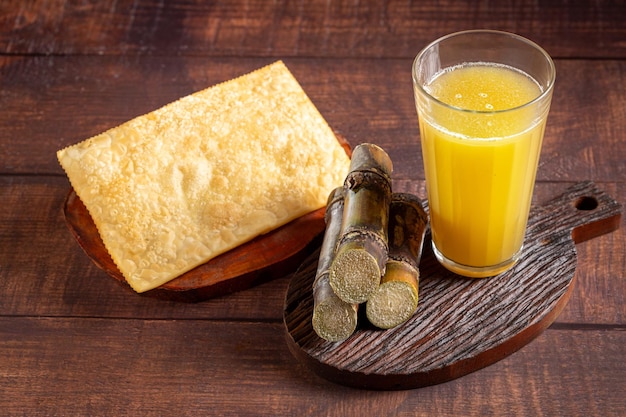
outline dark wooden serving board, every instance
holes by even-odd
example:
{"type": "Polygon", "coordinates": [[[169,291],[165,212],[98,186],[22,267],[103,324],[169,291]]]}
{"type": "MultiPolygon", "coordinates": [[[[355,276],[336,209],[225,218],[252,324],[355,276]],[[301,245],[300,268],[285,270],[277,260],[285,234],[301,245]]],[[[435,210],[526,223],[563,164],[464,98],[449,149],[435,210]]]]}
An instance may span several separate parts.
{"type": "Polygon", "coordinates": [[[420,266],[419,305],[413,317],[403,325],[386,331],[374,329],[361,314],[357,331],[345,341],[332,343],[318,337],[311,326],[313,303],[311,290],[320,249],[308,257],[293,277],[286,294],[284,316],[288,345],[295,357],[321,376],[331,381],[350,386],[369,389],[408,389],[437,384],[457,378],[497,362],[530,342],[553,322],[567,303],[572,288],[576,262],[575,244],[617,229],[620,222],[621,206],[589,181],[575,185],[560,196],[541,206],[532,208],[521,260],[511,270],[492,278],[468,279],[449,272],[439,265],[430,249],[430,240],[427,236],[420,266]]]}

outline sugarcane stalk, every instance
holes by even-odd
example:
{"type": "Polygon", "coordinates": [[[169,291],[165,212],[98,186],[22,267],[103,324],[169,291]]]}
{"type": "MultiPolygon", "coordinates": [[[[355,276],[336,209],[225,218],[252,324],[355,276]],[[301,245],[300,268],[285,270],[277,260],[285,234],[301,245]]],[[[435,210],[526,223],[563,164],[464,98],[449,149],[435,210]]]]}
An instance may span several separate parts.
{"type": "Polygon", "coordinates": [[[313,294],[314,306],[312,320],[313,329],[321,338],[333,342],[342,341],[348,338],[356,330],[358,305],[345,302],[336,295],[330,285],[329,276],[329,269],[335,254],[335,250],[340,235],[342,218],[344,206],[344,195],[343,188],[339,187],[331,192],[328,199],[325,216],[326,228],[320,251],[316,274],[313,284],[313,294]]]}
{"type": "Polygon", "coordinates": [[[344,206],[341,231],[338,246],[330,270],[330,285],[338,297],[344,301],[353,304],[364,303],[378,287],[387,264],[387,233],[389,206],[391,198],[391,184],[392,162],[384,150],[374,144],[361,144],[354,148],[349,172],[344,183],[344,206]]]}
{"type": "Polygon", "coordinates": [[[424,237],[428,220],[420,199],[412,194],[404,193],[394,193],[390,204],[389,235],[389,259],[386,266],[386,271],[378,288],[367,301],[366,308],[366,316],[373,325],[383,329],[393,328],[407,321],[417,310],[419,295],[419,267],[424,237]]]}

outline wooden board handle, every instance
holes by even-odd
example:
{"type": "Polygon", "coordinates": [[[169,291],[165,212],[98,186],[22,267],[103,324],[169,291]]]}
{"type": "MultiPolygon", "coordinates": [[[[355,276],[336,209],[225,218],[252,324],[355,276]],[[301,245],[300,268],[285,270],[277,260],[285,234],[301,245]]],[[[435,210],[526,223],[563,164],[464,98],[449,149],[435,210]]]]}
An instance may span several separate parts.
{"type": "Polygon", "coordinates": [[[567,189],[565,193],[531,210],[528,226],[528,234],[549,238],[553,238],[561,232],[571,236],[575,244],[586,241],[618,229],[621,221],[621,205],[598,187],[595,183],[588,181],[578,183],[567,189]]]}

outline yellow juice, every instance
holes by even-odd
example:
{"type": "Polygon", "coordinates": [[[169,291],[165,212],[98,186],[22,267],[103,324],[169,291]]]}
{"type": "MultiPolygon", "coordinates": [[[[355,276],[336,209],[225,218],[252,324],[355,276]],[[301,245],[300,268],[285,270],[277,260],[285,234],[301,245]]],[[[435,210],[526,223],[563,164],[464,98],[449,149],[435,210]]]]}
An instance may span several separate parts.
{"type": "Polygon", "coordinates": [[[437,251],[455,263],[476,268],[506,264],[505,270],[515,260],[523,242],[547,113],[538,115],[533,106],[522,106],[542,94],[539,85],[527,75],[509,67],[493,64],[479,63],[451,68],[436,76],[425,89],[440,102],[423,109],[420,119],[421,142],[427,183],[433,240],[437,251]]]}

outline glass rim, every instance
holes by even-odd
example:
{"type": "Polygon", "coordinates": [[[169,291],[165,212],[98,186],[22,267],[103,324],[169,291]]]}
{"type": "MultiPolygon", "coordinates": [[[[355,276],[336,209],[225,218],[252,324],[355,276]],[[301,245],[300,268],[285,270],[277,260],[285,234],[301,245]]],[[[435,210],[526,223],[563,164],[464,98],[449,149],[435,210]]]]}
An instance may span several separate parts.
{"type": "MultiPolygon", "coordinates": [[[[542,100],[552,92],[555,83],[556,75],[556,68],[553,60],[544,48],[529,39],[511,32],[485,29],[475,29],[455,32],[445,35],[431,42],[422,49],[416,56],[413,62],[412,69],[412,77],[413,83],[419,91],[438,104],[445,107],[456,111],[473,114],[481,114],[485,115],[505,113],[519,110],[532,105],[542,100]],[[522,42],[538,51],[545,59],[548,65],[550,74],[546,88],[542,89],[541,93],[531,100],[523,104],[510,108],[498,110],[474,110],[452,105],[442,101],[430,94],[417,79],[417,66],[418,62],[423,55],[434,46],[450,38],[468,34],[489,34],[509,37],[522,42]]],[[[536,82],[535,77],[530,77],[536,82]]],[[[519,68],[511,67],[517,69],[519,68]]]]}

